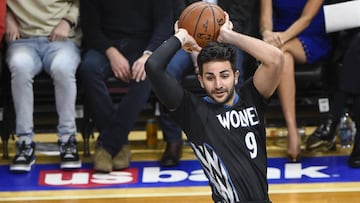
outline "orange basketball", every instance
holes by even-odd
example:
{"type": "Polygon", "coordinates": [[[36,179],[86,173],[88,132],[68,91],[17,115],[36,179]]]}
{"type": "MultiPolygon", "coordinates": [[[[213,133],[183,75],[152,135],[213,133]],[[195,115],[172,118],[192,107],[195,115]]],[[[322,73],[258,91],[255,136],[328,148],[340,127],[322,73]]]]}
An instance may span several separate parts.
{"type": "Polygon", "coordinates": [[[201,2],[196,2],[191,4],[184,9],[181,14],[178,21],[178,27],[186,29],[190,35],[194,37],[199,46],[204,47],[210,42],[216,40],[219,34],[220,27],[225,23],[225,15],[223,9],[216,4],[208,3],[200,1],[201,2]]]}

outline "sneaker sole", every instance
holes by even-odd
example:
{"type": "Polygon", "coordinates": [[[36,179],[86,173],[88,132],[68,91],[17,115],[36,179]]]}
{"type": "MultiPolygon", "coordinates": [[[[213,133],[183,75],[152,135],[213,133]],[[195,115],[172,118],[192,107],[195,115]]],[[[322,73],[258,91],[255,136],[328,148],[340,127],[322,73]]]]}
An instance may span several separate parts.
{"type": "Polygon", "coordinates": [[[10,165],[10,171],[14,173],[23,173],[28,172],[30,171],[33,164],[35,163],[35,159],[31,161],[29,165],[23,164],[14,164],[10,165]]]}
{"type": "Polygon", "coordinates": [[[82,164],[81,161],[73,161],[71,162],[67,162],[61,163],[60,168],[63,169],[77,169],[81,168],[82,164]]]}
{"type": "Polygon", "coordinates": [[[94,171],[98,173],[110,173],[112,170],[112,165],[105,166],[105,165],[97,163],[94,163],[94,171]]]}
{"type": "Polygon", "coordinates": [[[334,137],[333,140],[329,141],[321,140],[323,141],[318,142],[315,144],[309,146],[308,145],[306,149],[309,151],[314,152],[321,152],[328,151],[333,148],[336,144],[336,137],[334,137]]]}

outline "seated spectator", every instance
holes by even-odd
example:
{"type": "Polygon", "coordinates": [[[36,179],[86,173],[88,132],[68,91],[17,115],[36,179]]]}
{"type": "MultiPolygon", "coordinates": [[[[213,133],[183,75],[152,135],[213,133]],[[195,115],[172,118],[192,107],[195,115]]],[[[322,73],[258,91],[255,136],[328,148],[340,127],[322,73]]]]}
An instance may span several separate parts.
{"type": "MultiPolygon", "coordinates": [[[[335,132],[341,117],[343,114],[346,104],[348,98],[353,98],[352,111],[350,112],[357,126],[360,126],[360,80],[357,78],[360,74],[359,63],[360,65],[360,31],[359,28],[353,36],[345,53],[343,60],[343,65],[340,71],[337,89],[332,100],[330,111],[328,116],[322,123],[309,137],[306,144],[307,150],[312,151],[320,149],[331,149],[336,143],[336,136],[335,132]]],[[[355,137],[353,149],[348,161],[349,166],[353,167],[360,168],[360,131],[358,127],[355,137]]]]}
{"type": "Polygon", "coordinates": [[[121,1],[81,0],[80,7],[80,18],[84,39],[84,57],[79,69],[79,78],[85,94],[85,103],[91,111],[91,115],[99,132],[93,158],[95,171],[107,173],[116,170],[127,168],[130,164],[131,154],[128,138],[129,133],[133,128],[140,112],[148,100],[151,88],[144,69],[145,62],[152,52],[167,39],[173,33],[173,23],[172,0],[141,0],[121,1]],[[112,101],[106,83],[108,77],[115,77],[121,82],[128,86],[128,91],[122,98],[121,102],[115,106],[112,101]]]}
{"type": "Polygon", "coordinates": [[[294,162],[299,161],[301,153],[301,143],[297,128],[295,96],[296,94],[296,87],[294,74],[295,70],[295,64],[310,64],[327,57],[331,49],[331,44],[329,36],[325,33],[325,26],[323,10],[322,8],[323,4],[323,0],[261,0],[261,8],[260,23],[261,33],[264,41],[280,48],[285,53],[285,60],[284,67],[279,86],[277,90],[287,127],[288,135],[288,147],[287,152],[290,161],[294,162]]]}
{"type": "Polygon", "coordinates": [[[17,151],[9,169],[13,172],[29,172],[35,161],[35,143],[33,140],[34,132],[33,115],[34,109],[33,81],[35,76],[44,71],[53,79],[55,90],[56,109],[59,117],[57,129],[59,138],[58,142],[59,146],[61,162],[61,168],[66,169],[81,168],[81,162],[78,155],[76,138],[75,137],[77,131],[75,120],[75,104],[77,92],[75,73],[80,62],[80,53],[79,48],[80,36],[79,29],[75,29],[78,21],[79,10],[79,0],[68,1],[56,0],[48,0],[41,3],[34,1],[7,1],[8,10],[7,15],[6,40],[8,44],[6,55],[6,59],[11,75],[11,87],[16,117],[17,151]]]}
{"type": "MultiPolygon", "coordinates": [[[[211,3],[216,3],[229,14],[231,20],[234,25],[234,30],[241,33],[255,36],[255,30],[259,28],[254,29],[254,25],[258,25],[255,21],[258,8],[258,0],[238,0],[232,1],[220,0],[216,1],[212,0],[202,0],[211,3]]],[[[182,136],[182,131],[174,121],[169,117],[168,113],[162,105],[160,108],[161,112],[159,120],[166,146],[165,150],[160,160],[160,165],[169,167],[177,165],[182,155],[182,147],[183,143],[182,136]]],[[[198,54],[197,52],[187,53],[181,48],[173,57],[168,66],[167,70],[176,80],[181,81],[187,74],[197,74],[198,70],[197,62],[196,61],[198,54]]],[[[244,56],[242,49],[237,48],[237,65],[240,75],[237,87],[243,86],[243,71],[242,67],[244,56]]],[[[185,2],[187,6],[200,0],[180,0],[185,2]]]]}

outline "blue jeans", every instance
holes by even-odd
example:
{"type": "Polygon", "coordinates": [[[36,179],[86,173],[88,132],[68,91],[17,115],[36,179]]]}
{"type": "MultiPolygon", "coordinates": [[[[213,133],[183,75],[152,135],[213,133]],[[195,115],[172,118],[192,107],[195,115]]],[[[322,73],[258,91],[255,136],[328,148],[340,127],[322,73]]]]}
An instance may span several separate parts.
{"type": "Polygon", "coordinates": [[[11,83],[12,93],[16,115],[16,134],[19,136],[30,136],[32,139],[34,126],[33,121],[33,106],[34,102],[33,89],[33,78],[43,70],[50,75],[53,80],[55,91],[56,108],[59,118],[57,129],[60,137],[64,135],[68,136],[76,133],[75,112],[75,105],[77,92],[75,75],[80,61],[80,51],[76,44],[71,40],[50,42],[46,37],[33,37],[35,38],[20,39],[11,42],[8,47],[6,59],[11,75],[11,83]]]}
{"type": "MultiPolygon", "coordinates": [[[[182,48],[174,55],[167,67],[167,72],[177,80],[181,82],[182,78],[188,74],[194,74],[194,68],[190,53],[185,52],[182,48]]],[[[163,133],[163,137],[166,142],[178,142],[182,141],[182,131],[169,115],[166,109],[161,105],[160,112],[159,122],[163,133]]],[[[237,60],[238,68],[240,75],[238,82],[237,87],[241,87],[244,82],[242,77],[243,73],[242,69],[243,57],[243,51],[237,48],[237,60]]]]}
{"type": "MultiPolygon", "coordinates": [[[[113,156],[119,152],[123,145],[128,143],[128,135],[135,123],[138,115],[148,100],[151,88],[150,83],[148,80],[137,82],[132,79],[128,85],[128,91],[122,98],[120,103],[115,106],[110,95],[106,85],[106,81],[113,73],[107,57],[103,54],[95,50],[91,49],[85,53],[83,60],[79,68],[79,79],[85,94],[85,100],[86,106],[90,109],[92,117],[99,132],[99,136],[97,140],[97,146],[100,146],[104,148],[113,156]]],[[[130,65],[140,56],[145,47],[140,47],[133,45],[130,43],[123,43],[131,45],[126,48],[131,50],[128,50],[121,53],[128,58],[130,65]]]]}

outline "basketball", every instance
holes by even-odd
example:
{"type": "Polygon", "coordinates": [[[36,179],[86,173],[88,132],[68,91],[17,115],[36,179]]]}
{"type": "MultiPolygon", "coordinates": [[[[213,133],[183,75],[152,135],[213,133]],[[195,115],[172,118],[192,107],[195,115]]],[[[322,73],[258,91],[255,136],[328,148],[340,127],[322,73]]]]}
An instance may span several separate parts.
{"type": "Polygon", "coordinates": [[[183,10],[179,18],[178,23],[178,27],[186,29],[190,35],[194,38],[200,47],[204,47],[210,42],[216,40],[219,34],[220,27],[225,23],[225,15],[223,9],[216,4],[208,3],[200,1],[201,2],[196,2],[189,5],[183,10]]]}

